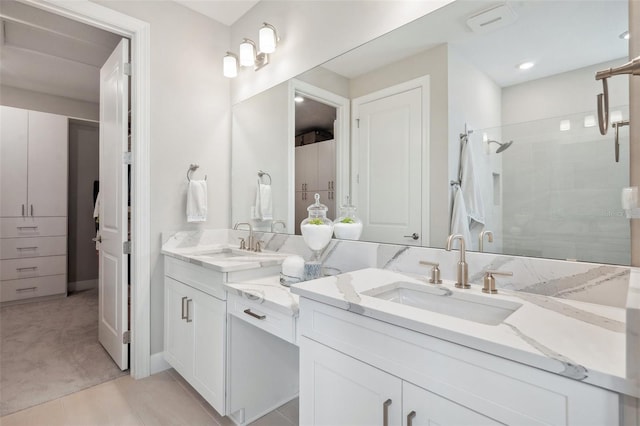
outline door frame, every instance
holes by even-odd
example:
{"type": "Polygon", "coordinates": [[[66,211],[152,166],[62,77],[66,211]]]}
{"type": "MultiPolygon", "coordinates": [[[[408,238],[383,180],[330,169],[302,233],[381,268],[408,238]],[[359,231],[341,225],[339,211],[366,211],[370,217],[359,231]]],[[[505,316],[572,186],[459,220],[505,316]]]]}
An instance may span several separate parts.
{"type": "MultiPolygon", "coordinates": [[[[384,88],[352,99],[352,116],[353,124],[351,128],[351,159],[351,173],[352,189],[357,185],[356,179],[359,173],[358,160],[358,126],[356,120],[359,120],[359,105],[365,103],[405,92],[417,88],[421,89],[422,116],[421,163],[421,195],[422,199],[421,242],[420,246],[429,247],[431,242],[430,223],[428,218],[430,214],[430,111],[430,75],[420,77],[384,88]]],[[[357,206],[357,191],[353,191],[352,199],[357,206]]]]}
{"type": "Polygon", "coordinates": [[[126,37],[131,39],[131,69],[132,73],[130,94],[132,117],[132,147],[131,202],[132,206],[131,225],[131,237],[132,243],[130,276],[131,280],[131,296],[130,329],[131,333],[130,356],[130,375],[137,380],[149,376],[151,359],[150,345],[150,229],[148,220],[150,212],[150,153],[150,24],[114,10],[86,0],[67,1],[61,0],[20,0],[28,5],[126,37]]]}
{"type": "Polygon", "coordinates": [[[350,173],[350,143],[349,139],[350,133],[350,103],[349,99],[300,80],[294,78],[289,81],[288,90],[288,177],[288,203],[290,207],[288,211],[287,229],[295,230],[295,102],[294,98],[296,92],[308,98],[336,108],[336,122],[334,138],[336,142],[336,179],[337,183],[336,194],[336,209],[347,200],[343,197],[347,195],[351,196],[350,185],[351,180],[350,173]]]}

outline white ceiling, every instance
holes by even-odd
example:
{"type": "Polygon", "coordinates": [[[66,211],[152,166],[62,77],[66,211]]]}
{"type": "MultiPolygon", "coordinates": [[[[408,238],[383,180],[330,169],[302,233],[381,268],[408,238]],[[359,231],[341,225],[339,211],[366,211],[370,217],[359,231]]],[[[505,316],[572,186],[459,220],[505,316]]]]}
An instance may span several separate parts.
{"type": "Polygon", "coordinates": [[[234,23],[250,9],[257,4],[260,0],[172,0],[178,3],[228,26],[230,26],[234,23]]]}
{"type": "Polygon", "coordinates": [[[10,0],[2,0],[2,7],[0,25],[0,81],[4,85],[95,103],[99,102],[99,70],[122,37],[10,0]]]}
{"type": "Polygon", "coordinates": [[[516,19],[508,25],[475,34],[466,23],[467,19],[492,6],[503,2],[483,3],[471,0],[459,0],[333,60],[322,66],[348,78],[353,78],[388,64],[393,63],[443,43],[447,43],[464,58],[484,72],[499,85],[503,87],[627,56],[628,52],[628,42],[619,38],[619,34],[628,29],[628,1],[619,0],[571,1],[507,1],[506,3],[517,15],[516,19]],[[534,68],[525,72],[518,70],[515,65],[531,59],[537,64],[534,68]]]}

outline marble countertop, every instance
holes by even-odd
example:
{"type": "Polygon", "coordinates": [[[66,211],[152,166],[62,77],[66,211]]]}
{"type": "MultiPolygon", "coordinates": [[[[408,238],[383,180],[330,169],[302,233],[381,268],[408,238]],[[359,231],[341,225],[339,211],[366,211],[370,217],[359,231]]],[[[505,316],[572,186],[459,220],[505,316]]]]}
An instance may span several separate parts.
{"type": "Polygon", "coordinates": [[[428,284],[417,276],[375,268],[370,268],[296,284],[290,288],[294,294],[425,334],[598,386],[631,396],[640,397],[640,374],[636,365],[640,362],[640,344],[637,331],[627,332],[627,321],[640,321],[640,271],[633,271],[627,309],[551,297],[522,292],[501,291],[496,295],[488,295],[481,292],[481,286],[474,285],[468,290],[456,289],[449,280],[438,286],[428,284]],[[441,289],[443,297],[455,291],[497,301],[513,302],[523,305],[498,325],[488,325],[364,295],[362,293],[395,282],[407,282],[441,289]]]}
{"type": "Polygon", "coordinates": [[[162,248],[161,253],[190,263],[221,272],[232,272],[277,265],[281,264],[288,255],[269,251],[257,252],[253,252],[230,247],[228,244],[212,244],[182,247],[176,247],[166,243],[162,248]]]}
{"type": "Polygon", "coordinates": [[[224,284],[224,288],[229,292],[244,297],[257,303],[263,304],[268,307],[286,315],[298,316],[299,308],[299,297],[291,292],[289,288],[280,284],[279,275],[273,275],[255,279],[243,281],[238,283],[230,282],[224,284]]]}

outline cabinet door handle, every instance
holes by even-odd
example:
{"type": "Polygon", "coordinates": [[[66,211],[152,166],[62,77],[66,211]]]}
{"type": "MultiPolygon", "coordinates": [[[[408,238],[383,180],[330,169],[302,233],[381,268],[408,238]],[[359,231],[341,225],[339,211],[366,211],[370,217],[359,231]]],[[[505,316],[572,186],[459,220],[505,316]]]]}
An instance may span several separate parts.
{"type": "Polygon", "coordinates": [[[25,206],[26,205],[22,204],[22,215],[24,218],[25,214],[25,206]]]}
{"type": "Polygon", "coordinates": [[[407,416],[407,426],[412,426],[413,419],[416,417],[416,413],[415,411],[411,411],[407,416]]]}
{"type": "Polygon", "coordinates": [[[188,299],[186,302],[186,322],[189,323],[194,321],[190,318],[189,303],[193,301],[192,299],[188,299]]]}
{"type": "Polygon", "coordinates": [[[245,309],[243,312],[246,314],[251,316],[257,319],[262,320],[266,319],[266,315],[263,315],[257,314],[253,312],[249,309],[245,309]]]}
{"type": "Polygon", "coordinates": [[[39,227],[37,226],[17,226],[16,228],[20,230],[25,229],[36,229],[39,227]]]}
{"type": "Polygon", "coordinates": [[[388,426],[389,424],[389,414],[388,416],[389,407],[392,403],[392,399],[387,399],[383,404],[383,426],[388,426]]]}
{"type": "Polygon", "coordinates": [[[34,212],[33,205],[32,203],[30,206],[30,215],[33,216],[34,216],[34,212]]]}
{"type": "Polygon", "coordinates": [[[32,246],[28,247],[17,247],[17,250],[35,250],[39,247],[37,246],[32,246]]]}
{"type": "Polygon", "coordinates": [[[15,269],[20,272],[20,271],[31,270],[37,270],[37,266],[33,266],[29,267],[19,267],[15,269]]]}
{"type": "Polygon", "coordinates": [[[28,287],[26,288],[17,288],[16,290],[17,292],[30,291],[34,291],[39,287],[28,287]]]}
{"type": "Polygon", "coordinates": [[[189,298],[185,297],[182,297],[181,310],[181,319],[187,319],[187,317],[185,314],[185,301],[189,298]]]}

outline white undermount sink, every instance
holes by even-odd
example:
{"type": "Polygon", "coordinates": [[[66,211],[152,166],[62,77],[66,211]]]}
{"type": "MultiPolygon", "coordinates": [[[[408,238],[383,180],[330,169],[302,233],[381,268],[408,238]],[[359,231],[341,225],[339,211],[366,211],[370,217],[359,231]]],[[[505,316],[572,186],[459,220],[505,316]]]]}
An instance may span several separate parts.
{"type": "Polygon", "coordinates": [[[255,252],[236,248],[224,247],[226,248],[213,249],[191,254],[194,256],[201,257],[211,260],[226,259],[232,258],[235,260],[242,260],[243,257],[247,260],[257,260],[259,259],[264,260],[264,258],[270,259],[272,258],[277,259],[286,257],[285,254],[273,252],[255,252]]]}
{"type": "Polygon", "coordinates": [[[517,303],[493,298],[489,296],[482,296],[464,293],[464,290],[453,291],[445,287],[433,287],[425,285],[407,282],[395,282],[390,284],[362,292],[365,295],[450,316],[489,325],[498,325],[523,305],[517,303]]]}

